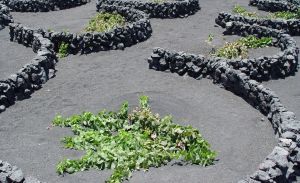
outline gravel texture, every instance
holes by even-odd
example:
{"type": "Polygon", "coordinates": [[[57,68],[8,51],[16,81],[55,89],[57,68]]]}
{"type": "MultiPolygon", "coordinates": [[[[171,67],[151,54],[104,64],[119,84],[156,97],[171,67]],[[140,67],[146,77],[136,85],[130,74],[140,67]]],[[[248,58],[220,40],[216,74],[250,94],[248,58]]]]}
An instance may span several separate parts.
{"type": "Polygon", "coordinates": [[[20,69],[26,64],[30,62],[35,56],[36,55],[32,50],[31,48],[27,48],[21,45],[11,42],[10,41],[9,30],[10,29],[6,28],[0,31],[0,51],[1,49],[0,56],[0,79],[3,79],[13,74],[20,69]]]}
{"type": "MultiPolygon", "coordinates": [[[[251,174],[257,169],[257,165],[271,152],[276,143],[270,123],[263,115],[249,105],[242,99],[228,91],[221,89],[209,80],[205,79],[198,81],[191,78],[178,76],[149,70],[145,59],[151,54],[152,48],[157,46],[197,53],[211,49],[205,42],[209,34],[221,35],[224,30],[219,27],[215,27],[214,19],[220,11],[231,10],[235,3],[246,5],[246,1],[236,0],[225,3],[220,0],[200,2],[202,9],[194,15],[184,19],[175,19],[169,20],[151,19],[153,35],[146,41],[133,46],[123,51],[113,51],[71,56],[61,60],[57,66],[58,71],[55,78],[50,80],[29,99],[18,102],[0,115],[0,141],[1,147],[0,156],[11,163],[16,164],[23,170],[26,175],[33,175],[42,181],[51,182],[103,182],[108,177],[110,172],[88,171],[60,177],[55,173],[55,165],[65,157],[80,157],[81,152],[63,149],[59,141],[61,137],[71,133],[68,129],[47,128],[56,114],[60,113],[65,116],[86,111],[96,112],[104,108],[114,109],[124,100],[134,101],[136,105],[138,95],[142,93],[149,95],[154,110],[162,114],[170,113],[174,115],[177,122],[181,124],[189,124],[200,129],[202,134],[219,154],[215,165],[203,168],[196,166],[186,167],[168,166],[157,169],[151,169],[148,173],[136,172],[130,182],[208,182],[212,183],[227,182],[235,182],[251,174]]],[[[67,29],[82,30],[78,25],[84,26],[90,11],[95,12],[95,2],[86,5],[62,11],[43,13],[12,13],[16,22],[20,22],[26,25],[41,25],[44,29],[50,22],[53,30],[62,30],[65,23],[67,29]]]]}

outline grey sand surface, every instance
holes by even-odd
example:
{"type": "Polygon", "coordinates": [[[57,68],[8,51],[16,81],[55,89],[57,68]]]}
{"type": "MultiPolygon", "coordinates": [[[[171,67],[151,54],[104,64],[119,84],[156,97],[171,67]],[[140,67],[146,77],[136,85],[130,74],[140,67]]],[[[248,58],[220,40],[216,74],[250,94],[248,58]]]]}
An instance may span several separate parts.
{"type": "MultiPolygon", "coordinates": [[[[85,111],[96,112],[104,108],[116,109],[125,99],[136,105],[138,96],[142,94],[149,95],[153,110],[162,114],[173,114],[176,123],[187,125],[189,124],[199,129],[202,134],[218,153],[218,159],[213,166],[204,167],[196,166],[182,167],[178,166],[155,168],[146,173],[136,172],[130,182],[205,182],[210,183],[229,182],[235,182],[254,172],[259,164],[272,150],[277,142],[270,123],[256,110],[239,97],[213,84],[210,80],[204,79],[199,81],[188,77],[181,77],[174,74],[158,72],[148,69],[146,58],[150,56],[152,48],[157,46],[174,50],[180,50],[192,53],[205,53],[211,49],[205,42],[209,34],[221,35],[224,30],[219,27],[215,27],[214,19],[219,11],[230,11],[237,2],[246,6],[247,2],[242,0],[226,2],[219,0],[213,1],[199,1],[203,9],[194,15],[184,19],[151,19],[153,34],[149,40],[133,46],[122,51],[112,51],[95,53],[88,55],[80,55],[70,56],[61,60],[57,66],[57,76],[46,83],[43,88],[34,93],[30,99],[18,102],[0,115],[0,157],[23,169],[26,174],[35,176],[43,181],[60,183],[85,182],[95,183],[102,182],[110,175],[110,171],[87,171],[61,177],[56,174],[55,169],[56,164],[64,158],[77,158],[81,156],[82,152],[63,149],[59,139],[71,133],[69,129],[47,128],[56,114],[67,116],[85,111]]],[[[95,11],[94,2],[83,6],[62,11],[35,14],[29,13],[12,13],[16,20],[25,24],[43,27],[50,23],[53,30],[60,30],[66,28],[72,31],[82,30],[91,12],[95,11]],[[76,19],[75,15],[81,18],[76,19]]]]}

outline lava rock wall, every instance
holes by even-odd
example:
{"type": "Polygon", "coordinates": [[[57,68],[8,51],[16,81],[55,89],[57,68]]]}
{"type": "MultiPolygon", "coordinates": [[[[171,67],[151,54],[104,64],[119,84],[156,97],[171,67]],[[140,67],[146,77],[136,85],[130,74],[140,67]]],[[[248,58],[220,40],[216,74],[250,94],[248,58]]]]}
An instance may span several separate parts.
{"type": "Polygon", "coordinates": [[[193,14],[197,12],[200,8],[198,0],[183,0],[155,2],[150,0],[145,2],[132,0],[128,1],[129,0],[97,0],[97,6],[98,8],[104,5],[113,5],[129,7],[140,10],[148,14],[152,18],[170,18],[185,17],[193,14]]]}
{"type": "MultiPolygon", "coordinates": [[[[53,49],[53,44],[49,40],[45,38],[40,34],[34,33],[32,36],[32,41],[31,46],[32,44],[33,51],[37,53],[36,57],[32,61],[21,68],[17,73],[13,74],[7,78],[0,80],[0,113],[4,111],[7,107],[13,104],[17,100],[29,97],[31,93],[38,89],[42,87],[42,85],[54,75],[55,70],[55,66],[57,62],[56,54],[53,49]]],[[[27,45],[27,41],[21,44],[27,45]]]]}
{"type": "Polygon", "coordinates": [[[125,7],[115,6],[102,6],[97,10],[100,12],[116,12],[125,17],[128,24],[123,27],[118,27],[110,31],[102,33],[94,33],[88,32],[80,34],[75,34],[67,32],[54,32],[46,30],[41,29],[35,30],[31,29],[20,24],[11,24],[11,39],[17,42],[27,43],[27,46],[31,46],[33,38],[33,34],[37,32],[43,35],[44,37],[49,39],[54,45],[54,50],[58,51],[61,44],[64,43],[69,46],[68,51],[69,53],[74,54],[78,53],[85,54],[94,52],[119,49],[123,49],[139,42],[145,41],[147,39],[151,36],[152,30],[148,16],[143,12],[125,7]]]}
{"type": "Polygon", "coordinates": [[[10,14],[9,8],[6,6],[0,3],[0,30],[1,30],[10,23],[14,22],[13,21],[13,19],[11,15],[10,14]]]}
{"type": "Polygon", "coordinates": [[[4,4],[6,5],[14,11],[19,12],[45,12],[66,9],[82,5],[87,3],[91,1],[89,0],[0,0],[0,4],[4,4]]]}

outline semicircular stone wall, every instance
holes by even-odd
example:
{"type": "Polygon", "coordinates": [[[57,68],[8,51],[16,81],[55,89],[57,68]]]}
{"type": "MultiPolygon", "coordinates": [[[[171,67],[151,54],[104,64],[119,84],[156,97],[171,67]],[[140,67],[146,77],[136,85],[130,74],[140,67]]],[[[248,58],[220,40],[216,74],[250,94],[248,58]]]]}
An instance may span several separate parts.
{"type": "Polygon", "coordinates": [[[200,8],[198,0],[174,0],[176,1],[170,0],[161,0],[161,2],[156,2],[153,0],[146,1],[130,0],[97,0],[97,6],[98,8],[104,5],[113,5],[129,7],[137,9],[142,11],[148,14],[152,18],[169,18],[186,17],[193,14],[197,12],[200,8]]]}
{"type": "Polygon", "coordinates": [[[44,37],[49,39],[54,45],[54,50],[58,51],[59,47],[62,43],[69,45],[68,52],[74,54],[79,53],[84,54],[101,51],[120,49],[131,46],[137,43],[144,41],[150,37],[152,33],[151,25],[148,16],[144,12],[137,10],[131,8],[111,5],[107,5],[98,7],[98,12],[116,12],[125,17],[127,24],[121,27],[117,27],[107,32],[98,33],[96,32],[89,32],[78,34],[67,32],[57,32],[40,29],[35,30],[20,24],[10,24],[10,28],[11,40],[18,42],[24,43],[30,47],[33,39],[33,35],[36,31],[44,36],[44,37]]]}
{"type": "Polygon", "coordinates": [[[71,8],[85,4],[91,1],[89,0],[0,0],[0,4],[4,4],[14,11],[19,12],[44,12],[53,11],[71,8]]]}

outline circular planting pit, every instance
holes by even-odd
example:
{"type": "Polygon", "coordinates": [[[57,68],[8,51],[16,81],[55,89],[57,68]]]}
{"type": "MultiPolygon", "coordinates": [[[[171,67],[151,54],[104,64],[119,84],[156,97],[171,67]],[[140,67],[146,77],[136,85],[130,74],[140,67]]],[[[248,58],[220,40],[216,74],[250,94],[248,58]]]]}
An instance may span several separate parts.
{"type": "Polygon", "coordinates": [[[20,24],[12,24],[10,25],[12,40],[19,42],[18,41],[32,43],[32,34],[37,32],[43,35],[44,37],[49,39],[54,45],[54,50],[59,51],[61,45],[64,44],[66,45],[66,52],[74,54],[78,53],[85,54],[93,52],[120,49],[124,49],[124,48],[145,40],[151,36],[152,30],[148,16],[143,12],[125,7],[115,6],[103,6],[97,11],[100,12],[117,13],[124,17],[127,23],[125,26],[118,26],[106,32],[100,33],[92,32],[88,32],[79,34],[75,34],[63,31],[64,32],[54,32],[50,30],[45,30],[41,29],[35,30],[28,28],[20,24]],[[16,36],[18,35],[25,35],[23,36],[16,36]]]}
{"type": "Polygon", "coordinates": [[[284,1],[280,1],[258,0],[260,1],[253,0],[255,1],[250,1],[250,5],[258,6],[259,7],[258,3],[262,3],[267,6],[261,9],[269,12],[269,14],[261,15],[254,11],[249,11],[245,8],[241,6],[237,5],[233,8],[233,13],[221,12],[216,19],[216,23],[224,27],[227,22],[235,21],[243,23],[252,25],[256,24],[258,25],[280,30],[285,32],[293,36],[296,36],[300,34],[300,6],[292,4],[288,2],[284,1]],[[283,6],[279,8],[272,9],[272,7],[276,7],[271,3],[278,3],[283,6]],[[292,5],[293,8],[284,6],[286,5],[292,5]]]}
{"type": "MultiPolygon", "coordinates": [[[[102,109],[113,110],[118,109],[123,101],[128,100],[133,107],[138,105],[138,96],[143,95],[149,96],[151,106],[153,111],[158,113],[162,116],[170,114],[174,116],[174,122],[184,126],[191,125],[195,128],[199,129],[204,138],[212,145],[212,149],[218,153],[217,160],[213,165],[205,167],[195,165],[183,166],[169,164],[158,169],[150,168],[149,172],[134,172],[130,182],[156,182],[160,180],[164,182],[182,182],[189,181],[194,182],[198,180],[213,182],[218,182],[224,180],[228,182],[235,182],[244,177],[247,173],[255,170],[258,164],[272,149],[276,143],[274,139],[270,124],[261,121],[262,115],[246,103],[229,92],[225,92],[207,80],[198,81],[190,78],[183,80],[164,74],[159,75],[161,85],[165,83],[165,87],[157,86],[151,89],[158,91],[136,92],[145,90],[149,84],[157,83],[157,77],[152,79],[148,78],[151,74],[146,71],[145,77],[139,74],[130,76],[129,80],[135,77],[139,86],[134,87],[127,82],[113,84],[118,85],[128,92],[111,91],[110,87],[104,87],[111,81],[106,77],[107,73],[102,76],[101,83],[103,87],[94,90],[92,85],[85,86],[89,91],[87,95],[75,94],[69,86],[76,83],[71,77],[81,77],[68,73],[56,76],[60,78],[69,76],[68,85],[55,89],[53,88],[54,82],[48,82],[46,89],[51,88],[51,93],[41,93],[30,102],[39,106],[36,114],[27,112],[35,109],[21,107],[27,105],[28,100],[22,102],[18,112],[12,109],[3,113],[2,119],[8,119],[16,113],[24,118],[14,122],[18,130],[12,127],[9,121],[2,126],[7,130],[2,136],[6,136],[13,131],[15,132],[11,139],[16,142],[1,141],[7,148],[0,152],[0,156],[5,156],[7,160],[21,167],[26,175],[33,175],[46,182],[71,182],[76,180],[82,182],[88,181],[92,183],[103,182],[108,179],[112,172],[108,171],[92,170],[59,176],[55,171],[57,164],[66,158],[77,159],[85,154],[81,151],[64,149],[60,141],[64,136],[72,135],[70,128],[53,128],[47,129],[56,114],[60,114],[67,117],[73,114],[79,114],[83,110],[96,113],[102,109]],[[37,112],[47,110],[42,116],[37,112]],[[26,119],[24,125],[18,126],[26,119]],[[104,95],[96,95],[100,93],[107,93],[104,95]],[[35,135],[28,135],[29,131],[35,135]],[[243,161],[251,158],[252,161],[243,161]],[[103,101],[104,106],[98,102],[103,101]],[[184,176],[189,172],[189,177],[184,176]],[[195,93],[196,89],[200,93],[195,93]],[[43,98],[48,100],[40,100],[43,98]]],[[[91,70],[86,73],[86,80],[95,80],[91,70]]],[[[89,60],[93,57],[88,55],[82,62],[89,60]]],[[[118,72],[117,77],[128,77],[118,72]]],[[[117,73],[113,68],[111,72],[117,73]]],[[[100,72],[105,70],[100,68],[100,72]]]]}
{"type": "Polygon", "coordinates": [[[113,5],[129,7],[137,9],[142,11],[148,14],[152,18],[169,18],[186,17],[195,13],[199,10],[200,10],[199,2],[196,0],[153,0],[141,1],[135,0],[131,1],[123,0],[97,0],[97,6],[98,8],[102,6],[107,4],[109,5],[113,5]]]}

